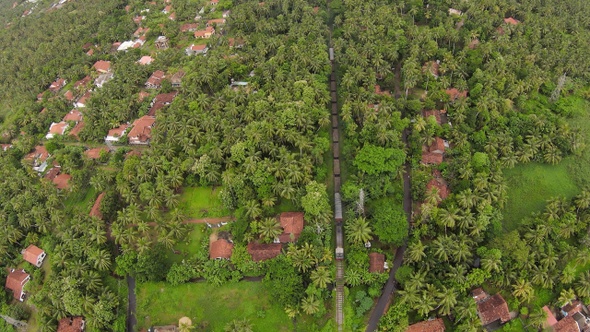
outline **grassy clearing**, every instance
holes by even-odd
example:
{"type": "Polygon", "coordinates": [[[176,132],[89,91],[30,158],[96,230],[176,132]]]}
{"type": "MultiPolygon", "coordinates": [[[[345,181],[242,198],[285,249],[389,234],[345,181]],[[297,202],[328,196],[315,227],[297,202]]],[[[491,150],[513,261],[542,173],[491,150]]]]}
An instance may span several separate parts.
{"type": "Polygon", "coordinates": [[[577,194],[579,190],[569,173],[568,168],[566,163],[561,163],[553,166],[551,165],[535,163],[531,163],[523,165],[519,165],[514,168],[505,171],[506,184],[508,182],[508,200],[503,212],[504,218],[504,230],[511,231],[517,228],[523,218],[529,216],[532,212],[541,211],[544,207],[547,199],[558,196],[570,198],[577,194]]]}
{"type": "Polygon", "coordinates": [[[171,251],[167,251],[167,255],[168,259],[171,263],[180,263],[184,259],[192,257],[200,251],[202,240],[205,235],[205,233],[203,229],[204,225],[202,224],[189,224],[188,226],[191,230],[187,237],[185,241],[179,243],[174,246],[174,250],[180,251],[180,254],[175,254],[171,251]]]}
{"type": "Polygon", "coordinates": [[[81,211],[89,211],[91,207],[94,203],[94,201],[97,195],[96,191],[93,186],[89,186],[86,190],[79,193],[73,193],[68,196],[64,203],[66,209],[70,209],[75,208],[81,211]]]}
{"type": "Polygon", "coordinates": [[[220,188],[204,187],[188,187],[183,189],[183,191],[180,197],[180,202],[179,207],[186,216],[190,218],[219,217],[227,216],[231,213],[224,208],[219,197],[219,192],[220,188]]]}
{"type": "MultiPolygon", "coordinates": [[[[174,286],[164,283],[147,283],[139,285],[137,290],[138,300],[137,317],[139,330],[154,325],[176,324],[179,318],[186,316],[192,319],[194,325],[199,326],[198,331],[222,331],[226,324],[236,318],[245,318],[251,321],[254,331],[293,331],[294,327],[292,322],[287,316],[281,306],[271,299],[263,284],[258,282],[239,282],[218,287],[205,283],[191,283],[174,286]]],[[[302,331],[307,330],[300,322],[296,327],[302,331]]]]}

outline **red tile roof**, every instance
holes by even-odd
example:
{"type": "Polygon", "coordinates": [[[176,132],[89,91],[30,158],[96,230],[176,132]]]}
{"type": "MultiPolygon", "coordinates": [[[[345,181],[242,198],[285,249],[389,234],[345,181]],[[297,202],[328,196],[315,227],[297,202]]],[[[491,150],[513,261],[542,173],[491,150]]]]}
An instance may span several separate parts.
{"type": "Polygon", "coordinates": [[[125,131],[129,126],[128,124],[123,124],[118,127],[110,130],[109,130],[107,135],[109,136],[116,137],[121,137],[125,131]]]}
{"type": "Polygon", "coordinates": [[[442,120],[441,115],[443,113],[445,113],[445,111],[437,110],[426,110],[422,112],[424,118],[427,118],[431,116],[434,116],[438,124],[442,124],[442,120]]]}
{"type": "Polygon", "coordinates": [[[37,265],[38,258],[42,253],[43,255],[44,251],[36,246],[31,244],[23,251],[23,256],[24,260],[34,265],[37,265]]]}
{"type": "Polygon", "coordinates": [[[104,148],[105,147],[101,147],[99,148],[95,148],[87,150],[83,153],[89,158],[92,159],[96,159],[100,158],[100,155],[102,151],[108,152],[108,149],[104,148]]]}
{"type": "Polygon", "coordinates": [[[142,56],[142,58],[137,62],[142,65],[147,65],[151,63],[154,59],[150,56],[142,56]]]}
{"type": "Polygon", "coordinates": [[[140,27],[134,32],[133,36],[135,37],[139,37],[146,34],[150,29],[146,27],[140,27]]]}
{"type": "Polygon", "coordinates": [[[105,194],[104,192],[100,194],[99,194],[89,214],[92,217],[96,217],[100,219],[104,218],[103,217],[100,211],[100,204],[105,194]]]}
{"type": "Polygon", "coordinates": [[[0,150],[5,151],[12,147],[12,145],[10,144],[0,144],[0,150]]]}
{"type": "Polygon", "coordinates": [[[580,330],[578,325],[573,316],[567,316],[561,320],[556,323],[553,327],[554,332],[579,332],[580,330]]]}
{"type": "Polygon", "coordinates": [[[300,235],[303,230],[304,224],[304,212],[284,212],[280,214],[279,220],[282,227],[284,231],[279,237],[280,243],[294,242],[298,239],[300,235]]]}
{"type": "Polygon", "coordinates": [[[207,25],[208,26],[212,26],[213,24],[222,25],[226,23],[226,20],[223,18],[219,18],[218,19],[214,19],[208,20],[207,25]]]}
{"type": "Polygon", "coordinates": [[[281,244],[275,243],[269,244],[265,244],[250,242],[247,247],[248,252],[252,257],[253,261],[257,262],[267,260],[278,256],[281,252],[282,247],[281,244]]]}
{"type": "Polygon", "coordinates": [[[443,155],[438,153],[424,152],[423,151],[421,162],[425,164],[435,164],[437,165],[442,163],[443,161],[443,155]]]}
{"type": "Polygon", "coordinates": [[[181,32],[194,31],[198,28],[198,24],[196,23],[186,23],[188,24],[183,24],[180,28],[180,30],[181,32]]]}
{"type": "Polygon", "coordinates": [[[163,71],[159,70],[158,70],[154,72],[146,82],[146,86],[148,85],[158,87],[162,84],[161,83],[162,79],[165,77],[165,73],[163,71]]]}
{"type": "Polygon", "coordinates": [[[439,152],[439,150],[442,154],[445,150],[444,140],[442,138],[438,137],[436,137],[433,143],[428,147],[428,151],[431,152],[439,152]]]}
{"type": "Polygon", "coordinates": [[[54,123],[50,126],[49,133],[55,135],[63,135],[68,126],[68,125],[66,122],[62,121],[63,122],[55,123],[54,123]]]}
{"type": "Polygon", "coordinates": [[[5,289],[6,288],[13,291],[13,297],[18,300],[20,300],[21,295],[23,291],[22,290],[23,286],[26,281],[30,276],[23,270],[14,270],[8,274],[5,285],[5,289]]]}
{"type": "Polygon", "coordinates": [[[484,326],[499,320],[502,324],[510,320],[510,315],[507,303],[504,299],[500,294],[495,294],[484,299],[478,302],[477,303],[477,308],[478,314],[484,326]]]}
{"type": "Polygon", "coordinates": [[[507,24],[513,25],[517,25],[521,22],[519,20],[515,19],[512,17],[507,17],[509,18],[505,18],[504,21],[507,24]]]}
{"type": "Polygon", "coordinates": [[[73,136],[79,139],[79,134],[82,130],[84,127],[85,123],[83,121],[79,121],[69,133],[70,136],[73,136]]]}
{"type": "Polygon", "coordinates": [[[61,169],[59,166],[51,168],[45,175],[44,178],[52,181],[61,171],[61,169]]]}
{"type": "Polygon", "coordinates": [[[87,86],[91,81],[91,77],[89,76],[87,76],[82,79],[74,83],[74,88],[77,89],[83,88],[87,86]]]}
{"type": "Polygon", "coordinates": [[[234,245],[226,240],[224,239],[219,239],[209,244],[210,245],[209,249],[210,253],[210,259],[214,259],[221,258],[230,259],[231,257],[234,245]]]}
{"type": "Polygon", "coordinates": [[[545,305],[542,309],[544,310],[547,316],[547,317],[545,325],[546,328],[550,327],[556,324],[557,322],[557,321],[552,311],[546,306],[545,305]]]}
{"type": "Polygon", "coordinates": [[[71,175],[65,174],[59,174],[59,175],[55,177],[52,181],[56,186],[59,189],[64,189],[69,188],[69,180],[71,179],[71,175]]]}
{"type": "Polygon", "coordinates": [[[128,132],[128,137],[130,141],[135,141],[141,143],[147,143],[151,137],[151,128],[155,122],[155,117],[147,115],[138,119],[133,122],[133,127],[129,133],[128,132]]]}
{"type": "Polygon", "coordinates": [[[138,97],[138,101],[141,102],[147,97],[150,95],[150,92],[144,91],[140,91],[138,97]]]}
{"type": "Polygon", "coordinates": [[[98,60],[93,66],[97,71],[105,73],[109,71],[110,69],[110,62],[108,61],[98,60]]]}
{"type": "Polygon", "coordinates": [[[459,91],[459,90],[455,88],[453,88],[445,90],[446,94],[449,95],[451,101],[453,101],[459,98],[466,98],[467,96],[467,91],[459,91]]]}
{"type": "Polygon", "coordinates": [[[84,329],[85,323],[82,317],[65,317],[60,320],[58,324],[57,332],[82,332],[84,329]]]}
{"type": "Polygon", "coordinates": [[[39,163],[43,163],[49,156],[49,154],[44,146],[40,145],[35,147],[33,152],[30,153],[25,156],[25,160],[34,161],[35,161],[36,158],[39,163]]]}
{"type": "Polygon", "coordinates": [[[206,27],[206,29],[202,30],[195,31],[194,34],[195,38],[200,38],[207,37],[215,33],[215,30],[211,27],[206,27]]]}
{"type": "Polygon", "coordinates": [[[440,317],[438,319],[420,322],[409,326],[406,330],[406,332],[444,332],[445,330],[445,326],[443,321],[440,317]]]}
{"type": "Polygon", "coordinates": [[[568,314],[568,315],[572,315],[577,312],[580,312],[582,309],[582,304],[579,300],[575,300],[570,303],[568,303],[562,307],[562,310],[568,314]]]}
{"type": "Polygon", "coordinates": [[[69,101],[73,101],[75,98],[75,97],[72,91],[70,90],[69,90],[64,93],[64,98],[69,101]]]}
{"type": "Polygon", "coordinates": [[[193,51],[202,51],[206,49],[207,47],[207,45],[203,44],[198,44],[196,45],[194,44],[190,46],[190,49],[193,51]]]}
{"type": "Polygon", "coordinates": [[[383,254],[373,252],[369,254],[369,259],[370,263],[369,268],[369,272],[374,273],[381,273],[385,271],[384,267],[385,257],[383,254]]]}
{"type": "Polygon", "coordinates": [[[71,121],[78,122],[82,120],[82,113],[78,110],[76,109],[72,109],[63,119],[63,121],[71,121]]]}
{"type": "Polygon", "coordinates": [[[390,96],[391,95],[389,91],[383,90],[382,91],[380,85],[375,85],[375,94],[382,95],[390,96]]]}
{"type": "Polygon", "coordinates": [[[447,183],[438,170],[434,170],[433,173],[433,179],[431,179],[428,183],[426,187],[427,193],[435,188],[438,190],[438,194],[442,201],[443,200],[445,199],[449,196],[450,192],[447,183]]]}
{"type": "Polygon", "coordinates": [[[160,94],[155,97],[152,103],[152,107],[150,109],[148,113],[148,115],[153,116],[155,116],[157,110],[161,109],[166,106],[172,103],[172,102],[178,93],[178,92],[174,91],[169,93],[164,94],[160,94]]]}
{"type": "Polygon", "coordinates": [[[58,79],[50,85],[49,89],[50,91],[55,93],[59,91],[66,83],[65,79],[61,78],[58,79]]]}
{"type": "Polygon", "coordinates": [[[87,91],[77,102],[79,104],[83,104],[84,106],[89,99],[90,99],[91,95],[91,91],[87,91]]]}

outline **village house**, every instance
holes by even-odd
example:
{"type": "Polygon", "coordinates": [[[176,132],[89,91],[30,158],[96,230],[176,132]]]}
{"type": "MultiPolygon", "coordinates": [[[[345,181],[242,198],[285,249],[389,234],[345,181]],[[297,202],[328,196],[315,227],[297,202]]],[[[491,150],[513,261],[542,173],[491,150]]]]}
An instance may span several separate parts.
{"type": "Polygon", "coordinates": [[[86,105],[91,96],[91,91],[87,91],[84,95],[79,98],[74,104],[74,106],[78,108],[82,108],[86,107],[86,105]]]}
{"type": "Polygon", "coordinates": [[[93,66],[95,69],[96,70],[101,73],[106,73],[110,71],[110,62],[108,61],[98,60],[93,66]]]}
{"type": "Polygon", "coordinates": [[[375,88],[375,94],[379,95],[390,96],[391,96],[390,92],[386,90],[381,90],[381,89],[380,85],[375,85],[374,90],[375,88]]]}
{"type": "Polygon", "coordinates": [[[218,239],[218,240],[211,242],[209,248],[210,255],[210,259],[230,259],[231,257],[234,245],[229,241],[225,239],[218,239]]]}
{"type": "Polygon", "coordinates": [[[454,101],[460,98],[466,98],[467,96],[468,91],[459,91],[458,89],[454,88],[449,88],[451,89],[446,89],[445,92],[449,97],[450,101],[454,101]]]}
{"type": "Polygon", "coordinates": [[[437,124],[441,125],[447,123],[448,123],[448,118],[446,110],[424,110],[423,112],[422,110],[422,115],[427,121],[429,117],[434,117],[434,120],[435,118],[437,124]]]}
{"type": "Polygon", "coordinates": [[[212,6],[216,6],[217,5],[219,0],[212,0],[208,3],[212,6]]]}
{"type": "Polygon", "coordinates": [[[138,99],[136,99],[140,102],[144,102],[142,101],[147,97],[149,97],[151,93],[147,91],[140,91],[138,94],[138,99]]]}
{"type": "Polygon", "coordinates": [[[501,295],[497,294],[490,296],[481,288],[478,288],[472,291],[472,295],[477,304],[477,313],[484,327],[489,330],[493,330],[498,328],[510,320],[510,315],[507,303],[501,295]]]}
{"type": "Polygon", "coordinates": [[[185,72],[181,71],[177,71],[171,78],[170,80],[172,88],[180,88],[182,84],[182,79],[185,75],[185,72]]]}
{"type": "Polygon", "coordinates": [[[44,178],[52,182],[57,188],[61,190],[69,188],[69,181],[71,178],[70,174],[61,173],[61,168],[60,166],[56,166],[52,168],[46,173],[44,178]]]}
{"type": "Polygon", "coordinates": [[[429,146],[424,145],[422,148],[422,158],[421,160],[423,164],[435,164],[437,165],[443,163],[443,156],[445,149],[445,143],[443,139],[439,137],[436,137],[431,145],[429,146]]]}
{"type": "Polygon", "coordinates": [[[450,191],[447,184],[440,171],[435,169],[432,173],[434,177],[427,183],[426,190],[428,192],[432,192],[430,191],[436,190],[440,199],[439,202],[445,199],[450,195],[450,191]]]}
{"type": "Polygon", "coordinates": [[[74,137],[77,139],[79,139],[79,134],[82,130],[84,127],[84,122],[82,121],[80,121],[70,130],[69,135],[74,137]]]}
{"type": "Polygon", "coordinates": [[[300,235],[303,230],[304,224],[304,212],[284,212],[280,214],[279,219],[280,224],[283,229],[283,233],[277,239],[276,243],[283,243],[296,242],[300,235]]]}
{"type": "Polygon", "coordinates": [[[79,92],[86,91],[86,89],[90,86],[88,86],[91,81],[92,80],[90,76],[87,76],[82,79],[78,81],[75,82],[73,88],[79,92]]]}
{"type": "Polygon", "coordinates": [[[69,126],[67,122],[62,121],[58,123],[53,122],[50,127],[49,132],[45,135],[46,139],[51,139],[57,135],[63,135],[69,126]]]}
{"type": "Polygon", "coordinates": [[[369,254],[369,272],[372,273],[381,273],[385,272],[386,263],[385,262],[385,255],[375,252],[373,252],[369,254]]]}
{"type": "Polygon", "coordinates": [[[158,49],[164,50],[169,48],[169,41],[167,37],[163,36],[159,36],[156,40],[154,46],[158,49]]]}
{"type": "Polygon", "coordinates": [[[95,201],[91,210],[89,214],[89,216],[94,217],[101,219],[103,218],[101,211],[100,213],[100,208],[102,200],[105,194],[104,192],[102,193],[100,193],[95,201]]]}
{"type": "Polygon", "coordinates": [[[0,150],[2,151],[6,151],[11,148],[12,148],[12,145],[10,144],[0,144],[0,150]]]}
{"type": "Polygon", "coordinates": [[[141,65],[147,65],[151,64],[154,60],[151,56],[142,56],[137,62],[141,65]]]}
{"type": "Polygon", "coordinates": [[[242,48],[244,43],[243,39],[228,38],[228,46],[231,48],[242,48]]]}
{"type": "Polygon", "coordinates": [[[114,75],[114,73],[110,72],[99,75],[94,81],[95,85],[99,88],[102,88],[104,84],[113,79],[114,75]]]}
{"type": "Polygon", "coordinates": [[[187,24],[183,24],[180,28],[180,31],[183,32],[193,32],[197,30],[198,26],[198,24],[196,23],[185,23],[187,24]]]}
{"type": "Polygon", "coordinates": [[[145,84],[146,88],[151,89],[156,89],[161,87],[161,83],[165,76],[164,72],[160,70],[156,70],[150,77],[146,82],[145,84]]]}
{"type": "Polygon", "coordinates": [[[158,94],[152,101],[150,105],[150,109],[148,113],[148,115],[153,116],[155,116],[157,110],[159,110],[171,104],[178,93],[178,92],[175,91],[173,92],[162,94],[158,94]]]}
{"type": "Polygon", "coordinates": [[[79,317],[65,317],[60,320],[59,319],[58,325],[57,332],[80,332],[84,331],[85,326],[85,322],[82,317],[78,316],[79,317]]]}
{"type": "Polygon", "coordinates": [[[138,27],[136,31],[133,33],[133,37],[138,38],[142,36],[147,34],[147,33],[150,29],[146,27],[138,27]]]}
{"type": "Polygon", "coordinates": [[[65,86],[67,82],[66,80],[62,78],[58,78],[57,80],[52,83],[49,87],[49,91],[50,91],[53,93],[57,93],[61,88],[65,86]]]}
{"type": "Polygon", "coordinates": [[[47,166],[47,160],[50,156],[45,147],[41,145],[34,147],[34,151],[26,155],[24,159],[29,162],[32,162],[33,166],[33,170],[40,172],[44,172],[47,166]]]}
{"type": "Polygon", "coordinates": [[[123,124],[118,127],[110,130],[109,130],[106,137],[105,138],[105,142],[109,143],[118,142],[121,137],[125,134],[129,126],[128,124],[123,124]]]}
{"type": "Polygon", "coordinates": [[[517,25],[521,22],[520,21],[512,17],[507,17],[509,18],[504,18],[504,22],[507,24],[512,25],[517,25]]]}
{"type": "Polygon", "coordinates": [[[100,148],[87,149],[89,150],[84,151],[84,154],[87,158],[95,160],[100,158],[100,157],[103,152],[108,154],[109,150],[103,147],[98,147],[100,148]]]}
{"type": "Polygon", "coordinates": [[[449,8],[448,11],[449,15],[454,16],[461,16],[463,14],[462,11],[452,8],[449,8]]]}
{"type": "Polygon", "coordinates": [[[253,261],[258,262],[270,259],[278,256],[281,252],[282,246],[280,243],[276,243],[266,244],[254,242],[250,242],[247,247],[247,251],[251,256],[253,261]]]}
{"type": "Polygon", "coordinates": [[[134,121],[131,129],[128,134],[129,144],[138,145],[145,145],[149,144],[151,137],[151,131],[155,123],[155,117],[153,116],[146,115],[134,121]]]}
{"type": "Polygon", "coordinates": [[[175,21],[176,19],[176,13],[172,12],[174,13],[171,13],[168,17],[169,20],[175,21]]]}
{"type": "Polygon", "coordinates": [[[25,297],[25,293],[23,290],[24,285],[30,280],[30,275],[26,273],[24,269],[19,270],[11,269],[6,279],[5,288],[13,292],[13,298],[19,301],[23,302],[25,297]]]}
{"type": "Polygon", "coordinates": [[[74,93],[70,90],[69,90],[64,93],[64,97],[67,101],[72,102],[75,98],[75,97],[74,93]]]}
{"type": "Polygon", "coordinates": [[[203,30],[199,30],[194,32],[194,37],[197,38],[201,38],[208,39],[215,33],[215,29],[212,27],[207,27],[203,30]]]}
{"type": "Polygon", "coordinates": [[[411,325],[407,328],[405,332],[444,332],[445,330],[445,326],[443,320],[440,318],[436,319],[430,320],[424,321],[411,325]]]}
{"type": "Polygon", "coordinates": [[[77,109],[72,109],[63,119],[63,121],[69,121],[78,122],[82,120],[83,116],[81,112],[77,109]]]}
{"type": "Polygon", "coordinates": [[[192,44],[192,45],[186,48],[185,51],[186,55],[190,56],[200,54],[206,54],[208,50],[208,49],[207,45],[198,45],[192,44]]]}
{"type": "Polygon", "coordinates": [[[226,22],[227,21],[223,18],[219,18],[221,19],[214,19],[208,20],[207,24],[205,25],[208,27],[213,27],[214,25],[219,26],[224,25],[226,22]]]}
{"type": "Polygon", "coordinates": [[[32,244],[25,249],[20,253],[23,255],[24,260],[36,266],[36,267],[40,267],[45,259],[46,255],[45,251],[36,246],[32,244]]]}

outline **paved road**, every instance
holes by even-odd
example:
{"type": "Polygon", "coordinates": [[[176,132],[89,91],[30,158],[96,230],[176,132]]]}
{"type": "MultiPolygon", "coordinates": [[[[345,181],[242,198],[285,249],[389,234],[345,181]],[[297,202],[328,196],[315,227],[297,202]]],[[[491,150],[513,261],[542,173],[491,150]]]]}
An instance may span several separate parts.
{"type": "Polygon", "coordinates": [[[136,317],[136,300],[135,287],[136,283],[134,278],[128,275],[126,278],[128,286],[128,301],[127,324],[127,332],[135,332],[135,326],[137,322],[136,317]]]}
{"type": "MultiPolygon", "coordinates": [[[[380,319],[383,315],[391,300],[393,293],[396,289],[397,283],[395,280],[395,273],[402,263],[404,254],[407,247],[406,242],[404,245],[397,249],[392,268],[391,267],[389,278],[377,303],[371,314],[366,331],[367,332],[371,332],[376,331],[380,319]]],[[[405,171],[403,177],[403,188],[404,194],[403,207],[407,217],[408,227],[410,227],[410,224],[412,212],[412,206],[410,176],[410,164],[409,161],[405,164],[405,171]]],[[[402,134],[402,140],[407,144],[408,131],[404,130],[402,134]]]]}

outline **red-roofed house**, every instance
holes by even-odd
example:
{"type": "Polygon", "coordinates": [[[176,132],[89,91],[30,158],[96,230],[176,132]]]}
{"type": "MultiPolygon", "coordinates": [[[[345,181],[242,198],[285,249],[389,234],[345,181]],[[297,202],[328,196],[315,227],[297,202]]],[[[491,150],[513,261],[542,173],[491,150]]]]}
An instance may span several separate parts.
{"type": "Polygon", "coordinates": [[[411,325],[407,328],[405,332],[444,332],[445,330],[445,326],[443,320],[440,318],[432,320],[430,320],[421,322],[411,325]]]}
{"type": "Polygon", "coordinates": [[[381,87],[379,85],[375,85],[375,94],[380,95],[391,96],[390,92],[385,90],[381,90],[381,87]]]}
{"type": "Polygon", "coordinates": [[[0,150],[2,151],[6,151],[10,148],[12,148],[12,145],[10,144],[0,144],[0,150]]]}
{"type": "Polygon", "coordinates": [[[437,170],[433,170],[433,179],[431,179],[428,183],[426,187],[426,191],[429,192],[435,189],[438,191],[438,194],[441,200],[445,199],[449,196],[450,192],[447,183],[442,176],[442,174],[437,170]]]}
{"type": "Polygon", "coordinates": [[[581,331],[576,321],[573,316],[567,316],[559,321],[554,325],[553,326],[553,331],[556,332],[579,332],[581,331]]]}
{"type": "Polygon", "coordinates": [[[194,37],[197,38],[203,38],[207,39],[211,37],[215,32],[215,29],[211,27],[206,27],[206,29],[202,30],[195,31],[194,33],[194,37]]]}
{"type": "Polygon", "coordinates": [[[440,125],[446,122],[446,111],[442,110],[425,110],[421,113],[425,119],[427,119],[432,116],[435,118],[436,122],[440,125]]]}
{"type": "Polygon", "coordinates": [[[70,90],[69,90],[64,93],[64,97],[66,100],[71,102],[72,101],[76,98],[75,97],[74,93],[70,90]]]}
{"type": "Polygon", "coordinates": [[[162,109],[162,108],[171,104],[178,93],[178,92],[174,91],[169,93],[163,94],[158,94],[152,101],[148,115],[153,116],[155,116],[157,110],[162,109]]]}
{"type": "Polygon", "coordinates": [[[466,91],[459,91],[459,90],[455,88],[450,88],[452,89],[446,89],[445,92],[450,97],[450,101],[454,101],[457,99],[462,98],[466,98],[468,92],[466,91]]]}
{"type": "Polygon", "coordinates": [[[78,110],[76,109],[72,109],[63,119],[63,121],[71,121],[78,122],[82,120],[82,113],[78,110]]]}
{"type": "Polygon", "coordinates": [[[79,317],[66,317],[61,319],[58,323],[58,325],[57,332],[80,332],[84,331],[85,326],[85,322],[82,317],[78,316],[79,317]]]}
{"type": "Polygon", "coordinates": [[[138,62],[141,65],[148,65],[152,63],[154,59],[150,56],[142,56],[138,62]]]}
{"type": "Polygon", "coordinates": [[[98,217],[96,218],[102,219],[103,217],[100,211],[100,205],[105,194],[104,192],[100,194],[99,194],[89,214],[89,216],[94,217],[98,217]]]}
{"type": "Polygon", "coordinates": [[[91,159],[96,159],[100,158],[101,152],[106,152],[107,154],[109,150],[103,147],[99,148],[95,148],[84,151],[85,156],[91,159]]]}
{"type": "Polygon", "coordinates": [[[102,73],[106,73],[110,71],[110,62],[108,61],[98,60],[93,66],[97,71],[102,73]]]}
{"type": "Polygon", "coordinates": [[[59,78],[49,86],[49,90],[54,93],[57,93],[62,87],[66,85],[66,80],[62,78],[59,78]]]}
{"type": "Polygon", "coordinates": [[[183,32],[193,32],[197,30],[198,26],[198,24],[196,23],[185,23],[187,24],[183,24],[180,28],[180,31],[183,32]]]}
{"type": "Polygon", "coordinates": [[[228,46],[231,48],[242,48],[244,43],[243,39],[229,38],[228,39],[228,46]]]}
{"type": "Polygon", "coordinates": [[[445,143],[443,139],[439,137],[436,137],[433,143],[428,147],[424,145],[422,149],[423,150],[422,155],[422,163],[427,164],[438,164],[442,163],[443,159],[443,155],[445,150],[445,143]]]}
{"type": "Polygon", "coordinates": [[[91,91],[87,91],[83,96],[79,98],[77,102],[74,103],[74,106],[79,108],[83,108],[87,106],[86,105],[91,96],[91,91]]]}
{"type": "Polygon", "coordinates": [[[57,188],[61,190],[69,188],[69,180],[71,179],[71,175],[63,173],[58,175],[51,181],[56,185],[57,188]]]}
{"type": "Polygon", "coordinates": [[[24,159],[28,161],[33,163],[33,169],[38,172],[42,172],[46,169],[47,165],[47,161],[49,154],[44,146],[40,145],[34,148],[34,151],[26,155],[24,159]]]}
{"type": "Polygon", "coordinates": [[[279,217],[280,224],[284,231],[279,237],[279,242],[281,243],[296,242],[300,235],[303,230],[304,224],[304,212],[282,212],[279,217]]]}
{"type": "Polygon", "coordinates": [[[513,25],[517,25],[521,22],[519,20],[515,19],[512,17],[507,17],[509,18],[505,18],[504,21],[507,24],[513,25]]]}
{"type": "Polygon", "coordinates": [[[85,124],[83,121],[79,121],[72,129],[69,133],[70,136],[74,136],[75,138],[79,139],[79,134],[82,130],[83,129],[85,124]]]}
{"type": "Polygon", "coordinates": [[[91,81],[92,80],[90,76],[87,76],[82,79],[74,83],[74,89],[78,90],[82,90],[82,91],[86,89],[91,81]]]}
{"type": "Polygon", "coordinates": [[[217,5],[219,0],[210,0],[209,4],[213,6],[217,5]]]}
{"type": "Polygon", "coordinates": [[[192,44],[192,45],[185,49],[185,52],[188,56],[200,54],[206,54],[208,50],[208,49],[207,45],[198,45],[192,44]]]}
{"type": "Polygon", "coordinates": [[[30,275],[23,270],[18,270],[12,269],[8,275],[6,280],[5,287],[13,292],[13,298],[19,301],[24,301],[25,295],[23,291],[23,286],[30,280],[30,275]]]}
{"type": "Polygon", "coordinates": [[[49,130],[48,134],[46,136],[47,139],[50,139],[57,135],[63,135],[67,129],[68,127],[68,123],[63,121],[62,122],[56,123],[52,123],[49,130]]]}
{"type": "Polygon", "coordinates": [[[40,267],[42,265],[43,261],[46,256],[46,253],[41,249],[36,246],[31,244],[27,248],[22,251],[22,253],[24,260],[36,266],[36,267],[40,267]]]}
{"type": "Polygon", "coordinates": [[[477,303],[477,312],[484,327],[491,324],[504,324],[510,320],[510,315],[507,303],[500,294],[496,294],[491,297],[480,288],[478,288],[472,292],[473,296],[477,303]]]}
{"type": "Polygon", "coordinates": [[[209,252],[210,250],[210,259],[230,259],[231,257],[234,245],[230,242],[224,239],[219,239],[210,243],[209,252]]]}
{"type": "Polygon", "coordinates": [[[123,124],[118,127],[110,130],[105,138],[106,143],[107,142],[118,142],[120,138],[124,135],[127,130],[129,126],[128,124],[123,124]]]}
{"type": "Polygon", "coordinates": [[[549,328],[553,326],[557,323],[557,321],[552,311],[546,306],[545,305],[542,309],[546,314],[547,316],[546,321],[544,325],[545,328],[549,328]]]}
{"type": "Polygon", "coordinates": [[[218,26],[223,25],[227,22],[226,21],[224,18],[221,18],[217,19],[212,19],[208,21],[206,25],[208,27],[212,27],[215,23],[218,26]]]}
{"type": "Polygon", "coordinates": [[[151,137],[151,131],[155,123],[155,117],[147,115],[138,119],[133,122],[133,127],[128,134],[129,144],[145,145],[149,144],[151,137]]]}
{"type": "Polygon", "coordinates": [[[140,38],[138,37],[145,35],[150,29],[146,27],[140,27],[134,32],[133,36],[136,38],[140,38]]]}
{"type": "Polygon", "coordinates": [[[253,260],[257,262],[267,260],[276,257],[281,253],[282,245],[278,243],[267,244],[263,244],[254,242],[250,242],[247,247],[248,252],[251,256],[253,260]]]}
{"type": "Polygon", "coordinates": [[[382,253],[373,252],[369,254],[369,272],[372,273],[383,273],[385,270],[385,257],[382,253]]]}
{"type": "Polygon", "coordinates": [[[161,83],[165,76],[164,72],[160,70],[156,70],[150,77],[146,82],[145,84],[146,88],[151,89],[156,89],[161,87],[161,83]]]}

